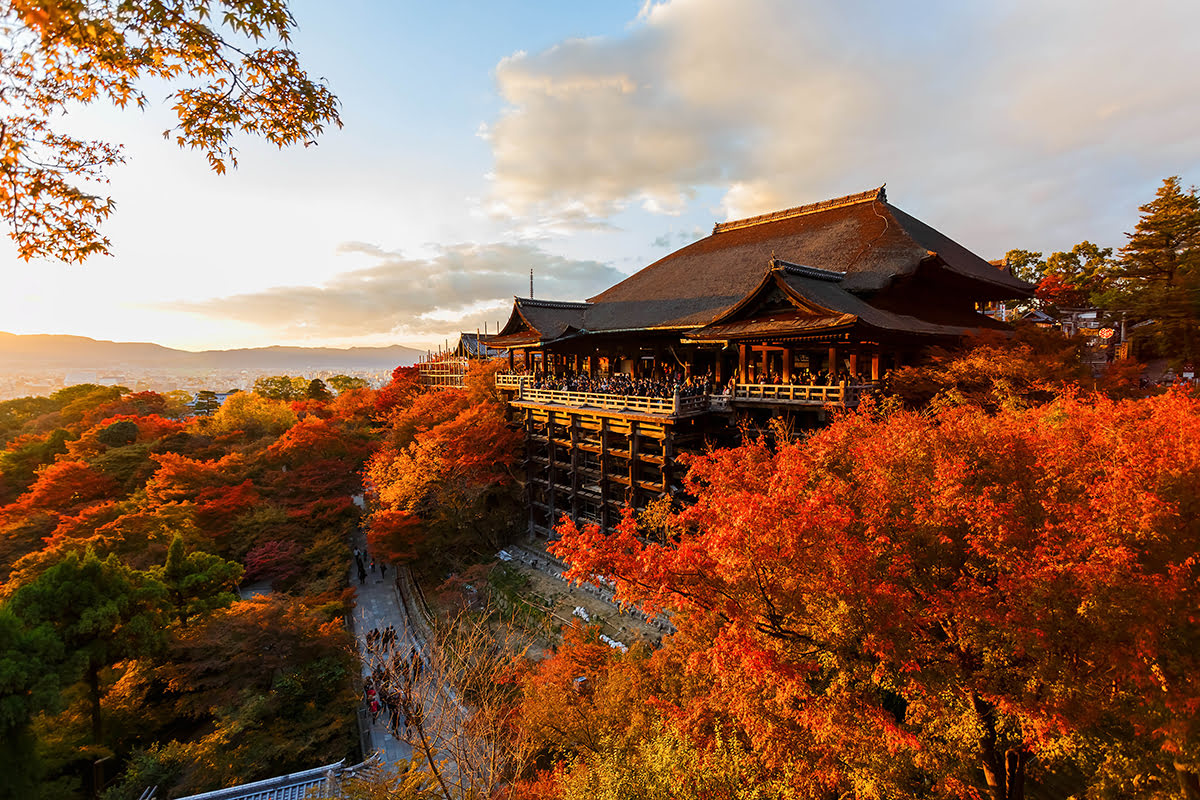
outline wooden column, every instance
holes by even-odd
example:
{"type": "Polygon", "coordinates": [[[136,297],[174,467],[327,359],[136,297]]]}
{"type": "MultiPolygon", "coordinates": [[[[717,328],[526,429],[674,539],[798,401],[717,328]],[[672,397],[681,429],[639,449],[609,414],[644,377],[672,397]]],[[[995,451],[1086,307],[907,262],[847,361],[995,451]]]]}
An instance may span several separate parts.
{"type": "Polygon", "coordinates": [[[528,349],[522,349],[522,358],[523,366],[526,371],[530,371],[530,353],[528,349]]]}
{"type": "Polygon", "coordinates": [[[515,357],[513,349],[509,349],[508,354],[508,362],[509,370],[513,372],[515,365],[515,357]]]}
{"type": "Polygon", "coordinates": [[[609,455],[608,426],[608,418],[604,417],[600,421],[600,479],[599,484],[601,500],[601,527],[606,532],[610,530],[610,513],[608,499],[610,486],[609,477],[609,471],[611,464],[611,459],[609,455]]]}
{"type": "Polygon", "coordinates": [[[747,345],[743,343],[739,345],[739,368],[738,381],[744,384],[749,382],[748,374],[749,370],[748,365],[748,360],[747,345]]]}
{"type": "Polygon", "coordinates": [[[850,376],[852,381],[856,379],[858,374],[858,355],[857,351],[852,351],[849,355],[849,361],[850,363],[849,368],[850,376]]]}
{"type": "Polygon", "coordinates": [[[547,411],[547,443],[548,465],[547,497],[548,515],[548,528],[552,531],[557,521],[556,516],[556,465],[554,435],[555,423],[555,411],[547,411]]]}
{"type": "Polygon", "coordinates": [[[579,432],[579,420],[577,414],[571,414],[571,426],[569,430],[571,445],[570,449],[571,477],[571,501],[572,515],[577,518],[580,513],[579,492],[581,459],[582,453],[578,446],[579,432]]]}
{"type": "Polygon", "coordinates": [[[588,373],[590,377],[595,377],[598,367],[598,358],[594,353],[588,357],[588,373]]]}
{"type": "Polygon", "coordinates": [[[664,495],[669,495],[669,478],[673,461],[674,452],[673,443],[673,428],[670,426],[666,426],[664,431],[665,435],[662,441],[663,456],[662,475],[662,491],[664,495]]]}
{"type": "Polygon", "coordinates": [[[533,413],[531,409],[525,409],[525,420],[526,434],[525,439],[526,449],[526,480],[525,493],[527,505],[529,511],[528,530],[530,536],[534,535],[535,516],[536,512],[534,505],[535,494],[534,485],[534,451],[533,428],[533,413]]]}
{"type": "Polygon", "coordinates": [[[630,420],[629,437],[629,471],[628,475],[630,484],[629,505],[636,508],[638,489],[638,457],[639,445],[638,422],[630,420]]]}
{"type": "Polygon", "coordinates": [[[583,371],[583,357],[580,353],[574,357],[574,372],[579,373],[583,371]]]}
{"type": "Polygon", "coordinates": [[[723,379],[722,370],[722,358],[723,350],[717,350],[714,360],[714,380],[717,384],[721,383],[723,379]]]}
{"type": "Polygon", "coordinates": [[[872,381],[876,381],[880,380],[881,370],[881,353],[876,349],[871,356],[871,377],[872,381]]]}
{"type": "Polygon", "coordinates": [[[838,372],[838,354],[836,346],[830,346],[828,350],[828,372],[832,375],[836,375],[838,372]]]}
{"type": "Polygon", "coordinates": [[[769,350],[764,346],[762,351],[761,368],[761,374],[758,376],[757,383],[767,383],[769,379],[769,350]]]}
{"type": "Polygon", "coordinates": [[[791,383],[793,355],[791,348],[785,347],[783,351],[782,379],[785,384],[791,383]]]}

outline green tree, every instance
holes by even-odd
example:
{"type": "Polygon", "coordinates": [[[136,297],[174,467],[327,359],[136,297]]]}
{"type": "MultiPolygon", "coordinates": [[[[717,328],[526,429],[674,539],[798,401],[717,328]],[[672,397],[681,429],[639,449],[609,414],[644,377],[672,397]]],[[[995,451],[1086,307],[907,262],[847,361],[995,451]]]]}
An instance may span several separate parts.
{"type": "Polygon", "coordinates": [[[176,617],[182,627],[186,628],[191,617],[218,608],[226,607],[236,600],[234,590],[243,573],[241,565],[221,558],[215,555],[198,551],[185,555],[183,537],[177,534],[170,545],[165,564],[153,570],[153,574],[165,587],[176,617]]]}
{"type": "Polygon", "coordinates": [[[1055,252],[1046,260],[1043,278],[1038,287],[1038,298],[1054,305],[1080,307],[1097,305],[1113,278],[1112,248],[1102,248],[1085,240],[1066,252],[1055,252]]]}
{"type": "Polygon", "coordinates": [[[177,0],[86,3],[82,0],[11,0],[0,14],[0,99],[6,108],[0,134],[0,200],[21,258],[50,257],[72,262],[109,251],[110,241],[99,233],[99,225],[113,212],[115,200],[88,192],[85,184],[106,182],[106,169],[124,160],[119,144],[81,139],[55,129],[59,117],[80,105],[103,100],[121,108],[146,106],[145,82],[170,84],[178,125],[164,133],[183,148],[203,150],[212,169],[219,173],[237,162],[232,140],[236,133],[257,134],[280,147],[298,143],[311,144],[328,124],[340,125],[337,98],[322,84],[308,78],[288,44],[295,22],[284,0],[177,0]]]}
{"type": "Polygon", "coordinates": [[[327,401],[333,399],[333,395],[329,390],[324,382],[318,378],[314,378],[308,385],[305,392],[305,397],[312,400],[327,401]]]}
{"type": "Polygon", "coordinates": [[[290,401],[303,399],[309,385],[302,377],[295,377],[283,375],[263,376],[256,379],[253,388],[253,392],[268,399],[290,401]]]}
{"type": "Polygon", "coordinates": [[[1126,234],[1129,241],[1120,251],[1119,276],[1129,280],[1139,279],[1152,283],[1176,285],[1179,279],[1195,273],[1200,259],[1200,199],[1194,186],[1186,193],[1182,191],[1179,176],[1166,178],[1157,191],[1155,199],[1138,208],[1142,215],[1134,231],[1126,234]]]}
{"type": "Polygon", "coordinates": [[[369,384],[366,379],[359,377],[354,377],[340,374],[332,377],[327,381],[328,386],[340,395],[350,390],[361,388],[368,388],[369,384]]]}
{"type": "Polygon", "coordinates": [[[240,431],[249,437],[256,438],[266,435],[278,435],[296,423],[296,415],[288,406],[265,398],[258,394],[241,392],[230,396],[216,413],[207,420],[206,431],[213,434],[225,434],[240,431]]]}
{"type": "Polygon", "coordinates": [[[40,636],[49,635],[55,638],[64,652],[63,675],[67,683],[82,679],[87,686],[90,708],[92,744],[99,746],[103,743],[101,703],[104,694],[103,671],[119,662],[153,653],[163,645],[162,609],[164,605],[164,586],[149,576],[132,570],[112,555],[102,561],[90,550],[83,556],[72,552],[30,583],[20,587],[12,597],[11,608],[26,626],[40,636]]]}
{"type": "Polygon", "coordinates": [[[1154,200],[1140,207],[1141,217],[1134,231],[1126,234],[1128,241],[1122,248],[1114,274],[1118,290],[1108,298],[1108,302],[1128,309],[1135,318],[1151,323],[1137,329],[1138,340],[1149,345],[1158,353],[1175,361],[1194,360],[1200,357],[1200,200],[1194,187],[1184,193],[1178,177],[1169,177],[1159,187],[1154,200]]]}
{"type": "Polygon", "coordinates": [[[29,630],[8,606],[0,607],[0,773],[5,777],[0,783],[0,798],[22,798],[34,796],[39,774],[36,739],[29,728],[34,714],[53,706],[57,701],[60,684],[58,668],[64,657],[62,642],[48,630],[29,630]]]}
{"type": "Polygon", "coordinates": [[[1041,279],[1046,267],[1046,262],[1041,252],[1036,252],[1019,249],[1014,249],[1007,252],[1005,256],[1005,263],[1015,276],[1030,283],[1037,284],[1041,279]]]}

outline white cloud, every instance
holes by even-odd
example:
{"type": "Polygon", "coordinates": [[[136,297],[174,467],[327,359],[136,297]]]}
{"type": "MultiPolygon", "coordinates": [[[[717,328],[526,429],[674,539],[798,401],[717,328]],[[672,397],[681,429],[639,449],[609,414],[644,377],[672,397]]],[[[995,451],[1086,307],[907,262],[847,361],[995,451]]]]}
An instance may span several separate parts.
{"type": "Polygon", "coordinates": [[[636,205],[661,213],[676,214],[703,189],[716,187],[727,215],[742,216],[864,189],[886,182],[904,198],[921,197],[923,215],[999,239],[1056,215],[1064,225],[1095,216],[1098,202],[1143,203],[1146,184],[1200,166],[1200,50],[1192,41],[1200,20],[1200,4],[1155,1],[1142,3],[1022,0],[994,5],[939,2],[904,4],[797,2],[792,0],[675,0],[647,4],[621,37],[567,40],[541,53],[517,53],[497,65],[497,82],[508,107],[491,125],[494,208],[522,219],[552,220],[565,210],[599,220],[636,205]],[[1003,224],[988,219],[1006,207],[1011,212],[1003,224]]]}
{"type": "Polygon", "coordinates": [[[528,295],[530,268],[534,271],[536,296],[576,301],[595,294],[624,277],[623,273],[599,262],[567,259],[526,243],[462,244],[442,247],[430,258],[413,258],[363,242],[345,242],[338,248],[340,253],[368,257],[373,265],[341,274],[320,286],[279,286],[262,291],[200,301],[184,301],[163,305],[168,309],[248,323],[301,336],[317,328],[326,337],[350,337],[389,334],[406,337],[424,337],[474,330],[507,319],[513,295],[528,295]]]}

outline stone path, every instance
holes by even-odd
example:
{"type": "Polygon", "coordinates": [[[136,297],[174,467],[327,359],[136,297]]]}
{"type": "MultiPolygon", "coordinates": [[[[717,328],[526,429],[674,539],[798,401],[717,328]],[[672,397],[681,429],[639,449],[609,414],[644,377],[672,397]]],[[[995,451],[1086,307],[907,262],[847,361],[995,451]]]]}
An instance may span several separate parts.
{"type": "MultiPolygon", "coordinates": [[[[353,625],[360,653],[368,653],[366,635],[370,630],[377,629],[381,631],[389,625],[394,626],[399,644],[409,647],[407,618],[396,588],[394,567],[387,567],[386,577],[381,576],[378,569],[368,572],[366,582],[360,585],[356,566],[352,563],[349,570],[350,584],[357,591],[357,602],[353,618],[353,625]]],[[[370,751],[380,753],[385,763],[389,766],[402,759],[408,761],[412,756],[411,746],[391,735],[386,726],[386,713],[379,713],[376,723],[370,723],[369,712],[364,715],[360,712],[360,717],[369,725],[370,751]]],[[[370,675],[370,666],[364,661],[362,665],[363,677],[370,675]]]]}

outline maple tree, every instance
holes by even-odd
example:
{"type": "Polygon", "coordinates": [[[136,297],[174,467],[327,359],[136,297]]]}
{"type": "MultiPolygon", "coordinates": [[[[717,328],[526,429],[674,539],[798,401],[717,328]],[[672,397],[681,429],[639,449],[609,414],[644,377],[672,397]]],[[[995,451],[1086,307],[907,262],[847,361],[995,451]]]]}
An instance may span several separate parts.
{"type": "Polygon", "coordinates": [[[0,97],[6,108],[0,134],[0,202],[21,258],[50,257],[73,262],[109,252],[110,242],[98,229],[115,208],[115,200],[92,193],[107,180],[106,169],[124,160],[120,145],[82,139],[56,130],[56,118],[80,104],[107,102],[121,108],[147,105],[143,84],[161,80],[174,87],[173,109],[179,124],[165,133],[182,148],[203,150],[210,167],[219,174],[237,163],[233,137],[240,132],[261,136],[280,147],[299,143],[310,145],[328,124],[340,125],[337,100],[326,86],[307,77],[288,43],[296,23],[283,0],[216,0],[116,3],[103,0],[10,0],[0,17],[4,42],[0,57],[0,97]]]}
{"type": "Polygon", "coordinates": [[[366,464],[365,481],[372,499],[373,519],[378,518],[382,531],[374,536],[393,553],[451,560],[469,555],[494,552],[510,533],[516,508],[514,466],[521,436],[507,425],[493,377],[498,364],[472,364],[464,388],[423,393],[405,368],[398,369],[390,389],[381,390],[379,395],[389,394],[385,426],[381,432],[382,443],[366,464]]]}
{"type": "Polygon", "coordinates": [[[564,522],[554,552],[572,563],[569,577],[611,576],[622,600],[673,608],[680,633],[668,641],[683,669],[706,688],[677,719],[718,719],[782,774],[801,762],[809,769],[791,777],[796,791],[864,791],[869,784],[899,795],[985,793],[999,800],[1020,796],[1026,783],[1051,781],[1054,768],[1116,763],[1108,756],[1124,747],[1143,756],[1116,770],[1142,793],[1161,792],[1175,770],[1185,783],[1196,775],[1199,647],[1195,552],[1200,544],[1200,448],[1188,434],[1200,417],[1200,401],[1175,394],[1137,401],[1065,397],[1046,405],[988,413],[972,405],[949,407],[932,416],[904,412],[851,414],[803,440],[770,447],[759,441],[694,459],[686,483],[697,503],[675,514],[667,541],[644,541],[632,516],[612,536],[564,522]],[[1130,726],[1122,737],[1111,734],[1115,720],[1130,726]]]}

